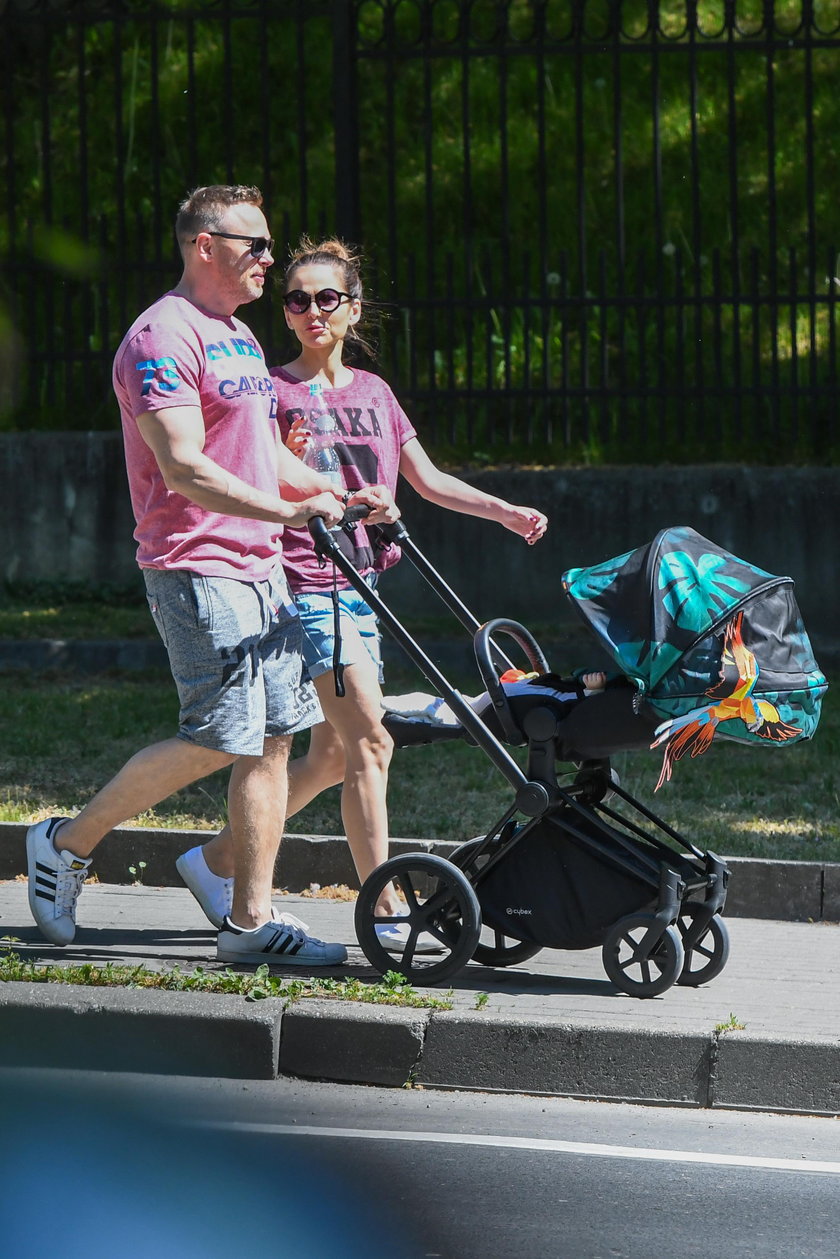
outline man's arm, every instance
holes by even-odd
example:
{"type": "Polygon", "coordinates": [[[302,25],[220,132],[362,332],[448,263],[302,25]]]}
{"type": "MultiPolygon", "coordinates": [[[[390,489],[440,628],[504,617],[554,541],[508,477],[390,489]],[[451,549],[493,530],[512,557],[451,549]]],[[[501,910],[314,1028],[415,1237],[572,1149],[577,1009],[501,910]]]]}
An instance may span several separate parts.
{"type": "MultiPolygon", "coordinates": [[[[299,442],[293,442],[294,449],[286,447],[278,431],[278,479],[285,497],[295,500],[317,492],[329,484],[326,479],[302,462],[303,448],[299,442]]],[[[372,524],[394,523],[401,515],[387,486],[377,485],[347,492],[348,506],[362,504],[371,508],[367,523],[372,524]]]]}
{"type": "Polygon", "coordinates": [[[140,414],[135,418],[141,435],[154,454],[167,489],[183,496],[208,510],[234,516],[302,527],[313,515],[320,515],[331,525],[340,521],[344,507],[331,491],[324,492],[324,479],[306,469],[307,476],[297,483],[301,493],[294,493],[294,502],[262,492],[223,468],[203,453],[205,434],[204,422],[199,407],[184,406],[140,414]]]}
{"type": "Polygon", "coordinates": [[[331,487],[328,479],[311,469],[284,445],[278,429],[277,436],[277,468],[278,482],[285,497],[296,501],[319,493],[331,487]]]}

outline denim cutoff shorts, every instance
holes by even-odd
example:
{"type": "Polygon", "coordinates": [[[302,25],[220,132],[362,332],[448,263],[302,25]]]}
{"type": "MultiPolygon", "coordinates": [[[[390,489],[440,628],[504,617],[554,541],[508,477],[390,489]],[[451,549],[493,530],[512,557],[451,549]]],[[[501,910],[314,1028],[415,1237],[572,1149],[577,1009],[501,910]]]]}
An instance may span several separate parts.
{"type": "MultiPolygon", "coordinates": [[[[340,662],[345,666],[372,661],[376,668],[379,683],[384,679],[378,618],[363,597],[351,588],[337,590],[341,639],[340,662]]],[[[310,676],[316,678],[332,670],[335,635],[333,598],[331,594],[299,593],[295,597],[303,634],[303,658],[310,676]]]]}
{"type": "Polygon", "coordinates": [[[262,756],[264,738],[293,734],[324,720],[314,687],[303,666],[300,619],[289,595],[282,568],[266,581],[255,583],[224,577],[207,577],[185,570],[147,569],[143,571],[151,613],[166,648],[180,703],[179,736],[196,745],[236,755],[262,756]]]}

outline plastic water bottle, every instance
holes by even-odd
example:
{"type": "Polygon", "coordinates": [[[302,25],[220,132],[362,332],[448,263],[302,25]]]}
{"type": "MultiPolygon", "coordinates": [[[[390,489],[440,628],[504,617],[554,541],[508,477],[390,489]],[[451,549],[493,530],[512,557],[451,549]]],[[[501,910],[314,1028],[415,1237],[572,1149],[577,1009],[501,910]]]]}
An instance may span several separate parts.
{"type": "Polygon", "coordinates": [[[333,489],[341,495],[344,491],[340,460],[335,445],[337,434],[336,421],[325,404],[322,385],[314,381],[309,384],[310,408],[308,423],[310,434],[303,457],[304,464],[329,479],[333,489]]]}

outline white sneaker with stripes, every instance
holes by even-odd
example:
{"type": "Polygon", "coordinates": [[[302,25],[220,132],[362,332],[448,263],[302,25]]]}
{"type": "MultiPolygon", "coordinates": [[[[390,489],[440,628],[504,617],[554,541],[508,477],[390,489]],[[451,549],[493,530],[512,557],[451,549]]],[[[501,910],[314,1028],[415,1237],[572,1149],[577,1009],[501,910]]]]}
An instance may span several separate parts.
{"type": "Polygon", "coordinates": [[[53,817],[28,827],[26,842],[28,869],[28,893],[30,909],[41,932],[52,943],[65,946],[73,941],[76,927],[75,918],[76,904],[92,859],[82,859],[69,852],[56,850],[53,840],[61,824],[69,819],[62,817],[53,817]]]}
{"type": "Polygon", "coordinates": [[[343,944],[330,944],[309,935],[299,926],[287,920],[272,920],[253,930],[246,930],[234,925],[228,916],[217,936],[217,960],[247,965],[272,964],[282,966],[326,966],[339,965],[347,960],[347,951],[343,944]]]}

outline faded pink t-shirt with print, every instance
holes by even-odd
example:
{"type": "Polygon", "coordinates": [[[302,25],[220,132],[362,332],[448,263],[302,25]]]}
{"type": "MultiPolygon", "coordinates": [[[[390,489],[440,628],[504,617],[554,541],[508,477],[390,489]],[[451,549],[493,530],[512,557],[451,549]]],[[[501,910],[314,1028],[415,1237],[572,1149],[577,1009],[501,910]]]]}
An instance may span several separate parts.
{"type": "Polygon", "coordinates": [[[247,519],[207,510],[182,495],[167,490],[155,457],[141,435],[135,417],[167,408],[199,407],[205,424],[204,455],[254,488],[277,496],[277,397],[261,348],[247,325],[235,317],[211,314],[179,294],[170,291],[136,319],[115,354],[113,384],[120,407],[131,501],[136,521],[137,561],[141,567],[190,570],[204,575],[230,577],[245,581],[264,581],[277,566],[281,551],[282,526],[276,523],[247,519]]]}
{"type": "MultiPolygon", "coordinates": [[[[336,448],[339,455],[345,489],[354,490],[377,484],[386,485],[393,495],[396,491],[402,447],[417,433],[387,383],[375,374],[353,367],[353,380],[343,387],[323,389],[324,402],[337,422],[336,448]]],[[[328,564],[321,568],[307,529],[286,528],[283,539],[283,563],[292,593],[311,593],[330,588],[333,582],[333,566],[328,564]]],[[[300,417],[308,418],[310,409],[309,386],[279,367],[271,369],[278,400],[278,417],[283,441],[287,437],[291,424],[300,417]]],[[[399,549],[377,550],[375,537],[359,523],[350,535],[342,533],[337,536],[344,552],[360,572],[386,569],[399,558],[399,549]]],[[[347,587],[348,581],[339,572],[336,579],[339,587],[347,587]]]]}

